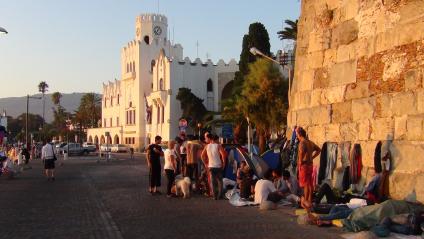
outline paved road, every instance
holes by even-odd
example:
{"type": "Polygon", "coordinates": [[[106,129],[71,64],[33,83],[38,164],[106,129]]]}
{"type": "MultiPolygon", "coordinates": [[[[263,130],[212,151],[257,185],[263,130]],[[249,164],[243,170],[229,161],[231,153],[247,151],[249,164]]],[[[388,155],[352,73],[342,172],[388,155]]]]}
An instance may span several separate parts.
{"type": "Polygon", "coordinates": [[[42,175],[41,162],[31,162],[32,169],[24,171],[19,178],[12,180],[0,179],[0,238],[103,238],[251,238],[340,238],[341,230],[333,228],[320,228],[313,226],[298,226],[292,209],[283,209],[263,212],[254,207],[234,208],[226,200],[216,201],[198,195],[188,199],[167,198],[163,196],[152,196],[147,193],[147,172],[143,158],[138,158],[134,160],[122,159],[109,162],[101,161],[97,163],[95,157],[73,158],[57,168],[57,177],[55,182],[48,182],[42,175]]]}

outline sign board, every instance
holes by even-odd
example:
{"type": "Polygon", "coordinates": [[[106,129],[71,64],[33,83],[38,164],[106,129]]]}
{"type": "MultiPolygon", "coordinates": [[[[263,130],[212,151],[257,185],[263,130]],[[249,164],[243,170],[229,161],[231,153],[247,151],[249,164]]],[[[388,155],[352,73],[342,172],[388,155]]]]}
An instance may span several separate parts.
{"type": "Polygon", "coordinates": [[[225,138],[233,138],[233,128],[231,124],[224,124],[222,128],[222,137],[225,138]]]}

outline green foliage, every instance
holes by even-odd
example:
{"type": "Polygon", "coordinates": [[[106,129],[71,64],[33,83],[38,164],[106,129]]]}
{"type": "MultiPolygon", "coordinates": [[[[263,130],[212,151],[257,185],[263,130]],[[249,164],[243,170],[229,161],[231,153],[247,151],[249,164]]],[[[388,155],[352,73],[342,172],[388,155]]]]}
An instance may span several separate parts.
{"type": "Polygon", "coordinates": [[[51,97],[52,101],[54,105],[60,105],[60,101],[62,97],[62,94],[59,92],[54,92],[51,97]]]}
{"type": "MultiPolygon", "coordinates": [[[[8,131],[10,131],[10,135],[9,137],[13,139],[18,140],[25,141],[25,137],[26,114],[24,113],[15,118],[9,117],[8,118],[8,131]]],[[[40,128],[43,124],[43,120],[41,116],[40,115],[32,114],[28,114],[28,130],[29,134],[34,134],[38,133],[40,128]]]]}
{"type": "MultiPolygon", "coordinates": [[[[288,82],[284,80],[278,68],[271,62],[265,59],[260,59],[253,63],[249,67],[249,74],[247,75],[243,84],[243,88],[240,96],[235,103],[235,108],[240,112],[249,117],[252,123],[254,123],[260,134],[260,137],[265,137],[265,135],[273,130],[280,130],[285,124],[287,108],[287,102],[288,82]]],[[[261,151],[264,150],[263,146],[260,145],[261,151]]]]}
{"type": "Polygon", "coordinates": [[[97,127],[97,122],[100,120],[101,116],[101,98],[97,95],[94,93],[86,93],[81,99],[80,104],[75,114],[76,119],[75,121],[82,125],[80,126],[84,128],[93,127],[97,127]]]}
{"type": "Polygon", "coordinates": [[[44,95],[48,90],[49,86],[45,81],[41,81],[38,86],[39,92],[43,94],[44,95]]]}
{"type": "Polygon", "coordinates": [[[276,33],[278,34],[280,39],[283,40],[285,39],[297,41],[297,28],[298,20],[294,21],[288,19],[284,22],[289,26],[287,27],[286,27],[282,30],[276,33]]]}
{"type": "Polygon", "coordinates": [[[191,89],[187,88],[179,88],[179,90],[177,94],[176,99],[180,101],[181,108],[183,112],[181,117],[186,119],[191,124],[189,125],[193,126],[197,123],[203,123],[206,121],[210,120],[211,117],[206,108],[203,104],[203,100],[199,98],[191,92],[191,89]],[[204,118],[206,117],[205,116],[209,115],[209,117],[204,118]]]}

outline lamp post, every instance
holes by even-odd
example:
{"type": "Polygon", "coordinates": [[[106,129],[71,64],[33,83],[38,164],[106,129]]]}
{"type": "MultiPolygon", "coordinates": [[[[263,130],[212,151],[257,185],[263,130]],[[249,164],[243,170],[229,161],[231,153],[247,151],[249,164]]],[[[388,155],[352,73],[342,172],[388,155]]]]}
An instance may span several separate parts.
{"type": "Polygon", "coordinates": [[[199,139],[200,140],[201,133],[201,129],[202,125],[201,123],[198,123],[197,126],[198,127],[199,139]]]}
{"type": "Polygon", "coordinates": [[[284,68],[288,71],[289,84],[288,95],[288,103],[290,107],[290,102],[291,84],[291,71],[290,66],[289,68],[287,64],[282,64],[281,62],[277,61],[274,59],[266,55],[256,48],[254,47],[253,47],[249,49],[250,53],[256,56],[257,55],[258,55],[267,59],[275,63],[276,63],[284,68]]]}
{"type": "Polygon", "coordinates": [[[0,33],[8,34],[8,31],[2,27],[0,27],[0,33]]]}
{"type": "Polygon", "coordinates": [[[25,135],[25,141],[27,148],[29,147],[28,140],[28,126],[29,110],[29,99],[41,99],[41,97],[36,97],[27,95],[26,110],[26,118],[25,135]]]}

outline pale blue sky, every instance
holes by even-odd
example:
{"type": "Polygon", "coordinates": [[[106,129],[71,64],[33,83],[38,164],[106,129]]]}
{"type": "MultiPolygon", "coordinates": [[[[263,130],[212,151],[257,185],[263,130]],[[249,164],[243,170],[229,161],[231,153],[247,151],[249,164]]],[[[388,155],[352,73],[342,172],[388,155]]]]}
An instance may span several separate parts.
{"type": "MultiPolygon", "coordinates": [[[[0,70],[1,98],[37,93],[37,84],[44,79],[50,86],[50,92],[58,91],[67,93],[74,92],[101,92],[101,83],[120,77],[120,48],[135,37],[135,17],[142,13],[156,13],[158,9],[157,0],[0,0],[0,25],[9,31],[9,35],[0,35],[0,70]]],[[[189,0],[161,0],[159,5],[160,13],[168,16],[168,27],[175,30],[175,42],[184,45],[184,55],[194,59],[196,55],[196,41],[199,41],[199,56],[203,61],[208,53],[214,62],[221,58],[227,62],[232,58],[238,59],[240,54],[242,38],[247,31],[250,23],[257,21],[262,22],[269,32],[272,52],[282,48],[282,43],[278,38],[276,32],[281,29],[283,19],[297,19],[300,11],[300,0],[215,0],[211,1],[189,0]]]]}

